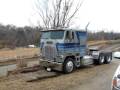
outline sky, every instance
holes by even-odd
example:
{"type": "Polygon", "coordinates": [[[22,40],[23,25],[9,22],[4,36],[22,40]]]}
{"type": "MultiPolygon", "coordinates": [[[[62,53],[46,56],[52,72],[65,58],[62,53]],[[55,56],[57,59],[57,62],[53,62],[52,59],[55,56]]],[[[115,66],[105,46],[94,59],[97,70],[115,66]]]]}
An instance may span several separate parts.
{"type": "MultiPolygon", "coordinates": [[[[88,27],[89,30],[94,31],[98,31],[102,30],[109,31],[120,32],[120,10],[119,12],[120,6],[120,0],[84,0],[84,1],[79,11],[76,19],[75,20],[76,24],[75,22],[76,27],[81,28],[79,29],[84,29],[88,22],[90,22],[90,25],[88,27]]],[[[36,10],[35,5],[35,0],[0,0],[0,23],[5,25],[10,24],[11,24],[21,27],[28,25],[26,26],[36,26],[38,22],[39,17],[36,10]]]]}

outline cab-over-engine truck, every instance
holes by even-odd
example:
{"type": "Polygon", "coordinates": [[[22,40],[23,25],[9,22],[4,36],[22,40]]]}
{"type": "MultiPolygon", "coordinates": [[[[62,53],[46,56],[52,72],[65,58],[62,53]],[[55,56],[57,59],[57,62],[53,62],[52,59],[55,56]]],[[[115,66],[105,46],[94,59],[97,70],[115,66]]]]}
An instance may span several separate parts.
{"type": "Polygon", "coordinates": [[[76,30],[68,29],[52,29],[41,31],[40,48],[41,53],[40,62],[40,66],[41,66],[49,70],[55,69],[53,70],[63,71],[65,73],[70,73],[77,68],[81,66],[93,64],[107,64],[111,62],[112,58],[112,52],[108,52],[101,50],[103,51],[96,49],[88,49],[87,42],[87,32],[85,31],[76,30]]]}

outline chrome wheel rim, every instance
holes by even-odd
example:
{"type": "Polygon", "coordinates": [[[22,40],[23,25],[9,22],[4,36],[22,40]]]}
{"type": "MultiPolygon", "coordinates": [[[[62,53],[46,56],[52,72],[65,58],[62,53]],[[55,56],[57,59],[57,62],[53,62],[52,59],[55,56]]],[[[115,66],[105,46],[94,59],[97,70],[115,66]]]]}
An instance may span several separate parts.
{"type": "Polygon", "coordinates": [[[66,69],[68,72],[72,72],[73,70],[73,66],[74,66],[72,61],[68,61],[68,63],[66,65],[66,69]]]}
{"type": "Polygon", "coordinates": [[[104,63],[104,57],[102,55],[101,59],[101,63],[104,63]]]}
{"type": "Polygon", "coordinates": [[[111,60],[111,58],[109,56],[107,60],[109,63],[111,60]]]}

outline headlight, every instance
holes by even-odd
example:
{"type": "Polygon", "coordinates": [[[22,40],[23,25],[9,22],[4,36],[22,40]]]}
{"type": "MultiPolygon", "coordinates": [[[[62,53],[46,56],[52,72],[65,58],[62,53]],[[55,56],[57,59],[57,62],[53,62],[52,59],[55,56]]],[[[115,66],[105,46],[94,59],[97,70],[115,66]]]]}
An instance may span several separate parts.
{"type": "Polygon", "coordinates": [[[60,55],[60,58],[64,58],[64,55],[60,55]]]}
{"type": "Polygon", "coordinates": [[[64,55],[60,55],[56,57],[63,58],[64,58],[64,55]]]}

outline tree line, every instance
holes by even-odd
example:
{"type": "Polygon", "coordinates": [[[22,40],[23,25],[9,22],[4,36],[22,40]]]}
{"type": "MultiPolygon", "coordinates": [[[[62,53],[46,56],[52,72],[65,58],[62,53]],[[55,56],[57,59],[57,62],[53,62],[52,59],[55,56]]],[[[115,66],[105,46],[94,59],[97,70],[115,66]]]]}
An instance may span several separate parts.
{"type": "Polygon", "coordinates": [[[88,32],[88,40],[116,40],[120,39],[120,33],[110,32],[105,32],[102,30],[98,32],[88,32]]]}
{"type": "Polygon", "coordinates": [[[27,26],[23,27],[18,27],[11,25],[5,25],[7,26],[3,25],[0,24],[0,48],[4,47],[8,47],[13,48],[17,46],[17,47],[22,46],[26,46],[30,44],[37,44],[39,42],[40,36],[40,32],[41,28],[37,27],[33,27],[35,28],[27,26]]]}
{"type": "MultiPolygon", "coordinates": [[[[39,45],[40,35],[40,31],[43,29],[40,27],[32,27],[28,26],[22,27],[18,27],[11,25],[5,25],[7,26],[0,24],[0,48],[6,47],[15,48],[13,47],[26,46],[32,44],[39,45]]],[[[99,32],[88,32],[88,40],[112,40],[120,39],[120,33],[107,32],[101,31],[99,32]]]]}

